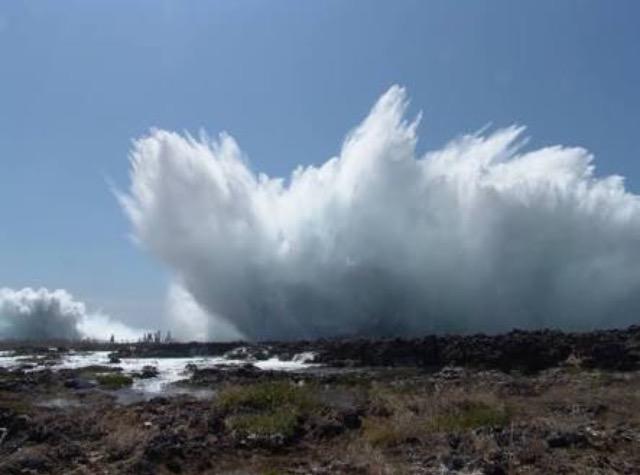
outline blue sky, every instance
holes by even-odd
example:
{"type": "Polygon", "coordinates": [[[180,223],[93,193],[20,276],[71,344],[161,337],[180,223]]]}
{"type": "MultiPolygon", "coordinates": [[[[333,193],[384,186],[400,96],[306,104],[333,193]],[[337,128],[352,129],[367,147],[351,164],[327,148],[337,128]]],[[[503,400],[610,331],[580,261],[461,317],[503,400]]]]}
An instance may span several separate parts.
{"type": "Polygon", "coordinates": [[[63,1],[6,1],[0,7],[0,287],[42,286],[67,288],[83,300],[129,322],[142,323],[162,309],[167,277],[163,269],[130,242],[128,225],[107,183],[126,188],[130,142],[152,127],[191,131],[230,132],[248,155],[254,169],[273,175],[286,175],[298,164],[320,163],[336,153],[346,132],[361,120],[378,96],[395,82],[408,87],[414,113],[423,110],[420,150],[435,148],[455,136],[487,125],[526,124],[535,144],[583,145],[595,154],[599,174],[621,173],[632,191],[640,191],[640,142],[637,138],[640,121],[640,3],[633,1],[493,1],[489,2],[417,1],[89,1],[63,1]]]}

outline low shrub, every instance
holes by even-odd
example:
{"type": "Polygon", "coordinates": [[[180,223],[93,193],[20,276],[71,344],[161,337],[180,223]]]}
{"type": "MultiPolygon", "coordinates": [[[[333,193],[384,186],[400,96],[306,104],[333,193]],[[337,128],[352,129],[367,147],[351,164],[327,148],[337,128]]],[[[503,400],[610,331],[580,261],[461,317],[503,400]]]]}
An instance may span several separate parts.
{"type": "Polygon", "coordinates": [[[287,440],[294,436],[302,420],[312,414],[319,405],[313,396],[311,388],[307,386],[299,386],[287,381],[272,381],[245,385],[229,386],[221,390],[216,399],[215,406],[226,414],[225,423],[227,428],[242,437],[251,436],[263,439],[270,439],[275,436],[279,436],[287,440]]]}

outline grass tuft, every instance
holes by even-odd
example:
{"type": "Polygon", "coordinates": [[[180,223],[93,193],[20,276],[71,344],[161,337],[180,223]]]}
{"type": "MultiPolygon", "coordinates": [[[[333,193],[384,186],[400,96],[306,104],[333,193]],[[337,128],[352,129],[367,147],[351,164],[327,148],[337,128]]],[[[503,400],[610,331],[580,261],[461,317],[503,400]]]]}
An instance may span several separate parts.
{"type": "Polygon", "coordinates": [[[276,435],[280,435],[286,438],[291,438],[295,434],[298,423],[297,415],[286,410],[276,410],[270,412],[251,414],[242,414],[231,416],[226,419],[226,424],[229,429],[246,435],[251,434],[261,437],[270,437],[276,435]]]}

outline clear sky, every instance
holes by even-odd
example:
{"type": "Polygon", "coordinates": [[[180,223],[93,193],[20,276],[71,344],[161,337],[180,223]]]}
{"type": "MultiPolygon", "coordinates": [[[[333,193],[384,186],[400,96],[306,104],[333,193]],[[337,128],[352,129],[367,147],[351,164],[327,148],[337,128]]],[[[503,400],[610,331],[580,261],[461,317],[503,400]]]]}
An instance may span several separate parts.
{"type": "Polygon", "coordinates": [[[201,128],[213,134],[226,130],[238,140],[255,170],[285,176],[298,164],[320,163],[337,153],[344,134],[361,120],[379,95],[395,82],[407,87],[414,112],[424,111],[419,150],[434,148],[461,133],[473,131],[489,123],[500,126],[516,123],[527,125],[534,145],[559,144],[584,146],[595,154],[599,173],[625,175],[629,189],[640,192],[640,3],[636,1],[377,1],[71,1],[5,1],[0,4],[0,287],[44,286],[66,288],[93,306],[133,323],[142,323],[163,307],[167,273],[131,243],[128,224],[107,183],[126,189],[130,142],[152,127],[196,132],[201,128]]]}

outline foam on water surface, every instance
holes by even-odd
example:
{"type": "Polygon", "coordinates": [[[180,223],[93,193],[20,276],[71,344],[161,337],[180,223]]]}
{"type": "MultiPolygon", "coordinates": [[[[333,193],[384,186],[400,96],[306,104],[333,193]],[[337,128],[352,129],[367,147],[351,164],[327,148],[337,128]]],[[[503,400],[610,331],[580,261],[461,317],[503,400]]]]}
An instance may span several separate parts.
{"type": "MultiPolygon", "coordinates": [[[[306,369],[317,365],[308,362],[313,359],[314,354],[309,352],[298,354],[287,362],[275,357],[256,362],[252,359],[229,358],[222,356],[178,357],[168,358],[121,358],[120,362],[114,363],[109,361],[109,351],[92,351],[90,352],[73,352],[65,353],[59,360],[48,363],[46,367],[54,371],[65,369],[77,369],[89,366],[102,366],[114,368],[121,368],[125,374],[131,374],[142,373],[144,366],[154,366],[158,372],[157,376],[149,378],[136,378],[130,390],[154,395],[172,393],[181,393],[179,389],[169,391],[168,388],[171,384],[190,377],[186,366],[200,368],[212,368],[218,366],[240,366],[250,362],[260,370],[293,371],[306,369]]],[[[15,369],[26,363],[24,355],[13,355],[9,352],[1,352],[0,357],[0,367],[8,369],[15,369]]],[[[44,369],[45,365],[34,360],[35,357],[27,357],[30,363],[36,366],[26,371],[35,371],[44,369]]],[[[44,360],[41,356],[36,360],[44,360]]]]}

